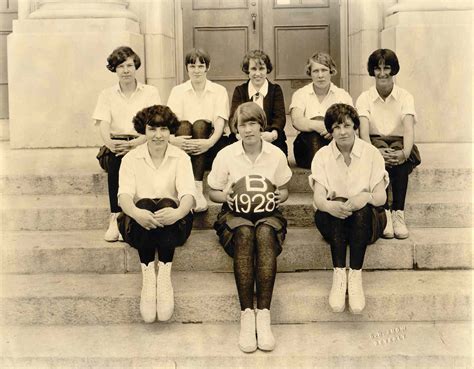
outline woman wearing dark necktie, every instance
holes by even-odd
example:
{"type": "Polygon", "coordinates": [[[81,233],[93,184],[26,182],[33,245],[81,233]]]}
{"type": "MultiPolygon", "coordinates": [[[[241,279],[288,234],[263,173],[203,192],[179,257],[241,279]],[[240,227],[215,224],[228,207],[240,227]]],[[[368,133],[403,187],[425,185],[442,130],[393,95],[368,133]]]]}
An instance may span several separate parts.
{"type": "MultiPolygon", "coordinates": [[[[252,101],[258,104],[265,112],[267,120],[267,127],[262,134],[262,139],[273,144],[281,149],[288,156],[288,151],[284,129],[286,121],[284,97],[280,86],[271,82],[267,79],[267,74],[271,72],[273,68],[271,61],[268,55],[261,50],[250,50],[244,57],[241,64],[243,72],[247,74],[249,78],[247,82],[236,87],[233,94],[230,115],[231,120],[238,106],[242,103],[252,101]]],[[[238,137],[232,135],[234,142],[238,137]]]]}

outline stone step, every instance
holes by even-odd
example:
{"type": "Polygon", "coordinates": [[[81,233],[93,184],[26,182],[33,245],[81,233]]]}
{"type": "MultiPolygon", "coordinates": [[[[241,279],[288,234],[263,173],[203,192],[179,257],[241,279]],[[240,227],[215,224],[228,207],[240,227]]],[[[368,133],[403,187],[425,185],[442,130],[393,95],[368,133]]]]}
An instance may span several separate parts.
{"type": "MultiPolygon", "coordinates": [[[[140,271],[139,261],[137,251],[123,242],[110,243],[103,240],[103,230],[88,230],[84,231],[40,231],[6,232],[2,234],[1,267],[2,273],[36,274],[45,273],[124,273],[140,271]]],[[[403,240],[389,240],[381,239],[374,245],[369,246],[366,253],[364,268],[381,270],[388,269],[460,269],[472,267],[472,228],[413,228],[409,239],[403,240]]],[[[289,228],[282,254],[278,258],[278,268],[279,272],[320,269],[332,269],[330,250],[315,227],[313,228],[289,228]]],[[[194,230],[185,246],[177,249],[173,263],[174,270],[187,271],[222,271],[231,272],[233,268],[232,260],[222,249],[213,230],[194,230]]]]}
{"type": "Polygon", "coordinates": [[[6,326],[1,339],[2,345],[0,364],[2,368],[55,369],[86,368],[101,369],[105,368],[190,369],[238,369],[249,368],[272,369],[308,369],[313,368],[328,369],[343,368],[360,369],[417,368],[421,369],[448,368],[469,369],[472,364],[471,349],[472,329],[469,322],[321,322],[295,325],[273,325],[272,329],[277,342],[275,350],[271,352],[258,351],[252,354],[243,354],[237,346],[239,328],[237,324],[136,324],[105,326],[6,326]]]}
{"type": "MultiPolygon", "coordinates": [[[[333,313],[328,304],[328,296],[332,281],[332,271],[313,271],[296,273],[281,273],[277,275],[272,304],[272,318],[275,323],[300,323],[322,321],[444,321],[467,320],[471,319],[471,293],[472,271],[366,271],[363,275],[367,306],[361,315],[350,314],[347,310],[343,313],[333,313]]],[[[139,299],[141,284],[141,274],[78,274],[2,275],[1,308],[1,325],[39,325],[124,324],[140,322],[139,299]]],[[[226,322],[238,320],[240,311],[233,273],[189,272],[174,272],[172,276],[175,298],[175,311],[172,320],[178,322],[226,322]]]]}
{"type": "MultiPolygon", "coordinates": [[[[2,196],[2,225],[4,230],[64,230],[87,229],[105,229],[108,224],[109,209],[108,204],[108,197],[104,195],[71,195],[49,196],[21,195],[23,196],[2,196]]],[[[437,192],[409,192],[407,196],[406,213],[407,224],[411,227],[472,227],[472,214],[471,193],[465,191],[437,192]]],[[[313,216],[312,197],[311,193],[293,193],[287,202],[282,205],[282,209],[290,227],[312,227],[314,223],[313,216]]],[[[219,204],[210,203],[209,210],[204,213],[196,214],[194,221],[194,229],[211,228],[221,207],[219,204]]]]}
{"type": "MultiPolygon", "coordinates": [[[[7,195],[51,195],[74,194],[107,194],[107,178],[106,173],[97,171],[78,171],[73,173],[47,174],[34,174],[0,175],[0,193],[7,195]]],[[[409,178],[409,191],[457,191],[470,190],[472,186],[472,170],[468,168],[429,168],[421,167],[415,169],[409,178]]],[[[310,170],[299,168],[292,166],[293,176],[289,183],[289,192],[312,192],[308,182],[308,177],[310,170]]],[[[209,172],[206,172],[204,181],[206,193],[209,189],[206,178],[209,172]]]]}
{"type": "MultiPolygon", "coordinates": [[[[88,194],[107,194],[107,182],[106,175],[99,167],[96,158],[97,148],[42,149],[30,150],[10,150],[8,144],[0,142],[0,193],[7,195],[23,194],[29,195],[88,194]]],[[[441,191],[462,190],[470,191],[472,187],[472,174],[471,149],[470,144],[419,144],[423,163],[410,175],[409,191],[441,191]]],[[[307,178],[310,171],[295,167],[291,149],[289,159],[294,175],[289,185],[290,192],[306,192],[310,190],[307,178]]]]}

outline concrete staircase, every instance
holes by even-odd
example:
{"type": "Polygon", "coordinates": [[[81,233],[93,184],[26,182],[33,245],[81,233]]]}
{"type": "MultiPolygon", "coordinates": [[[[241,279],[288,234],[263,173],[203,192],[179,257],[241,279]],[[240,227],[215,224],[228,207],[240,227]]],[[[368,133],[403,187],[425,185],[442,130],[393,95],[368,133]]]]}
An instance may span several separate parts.
{"type": "Polygon", "coordinates": [[[314,226],[310,191],[307,182],[308,171],[295,168],[290,185],[290,200],[282,207],[290,226],[283,253],[279,257],[272,312],[277,348],[271,353],[242,354],[237,346],[239,309],[230,260],[222,250],[211,227],[220,206],[212,203],[208,212],[196,217],[194,230],[187,244],[176,251],[172,277],[175,291],[175,312],[171,322],[148,325],[140,321],[139,306],[140,278],[137,252],[124,243],[108,243],[102,240],[108,217],[105,174],[101,172],[95,159],[96,149],[11,150],[5,141],[0,146],[1,157],[0,190],[2,194],[1,331],[2,368],[411,368],[471,368],[472,256],[472,170],[470,145],[419,144],[424,163],[411,174],[406,216],[411,233],[407,240],[381,240],[367,250],[364,278],[367,306],[362,315],[332,314],[327,301],[332,279],[330,251],[314,226]]]}

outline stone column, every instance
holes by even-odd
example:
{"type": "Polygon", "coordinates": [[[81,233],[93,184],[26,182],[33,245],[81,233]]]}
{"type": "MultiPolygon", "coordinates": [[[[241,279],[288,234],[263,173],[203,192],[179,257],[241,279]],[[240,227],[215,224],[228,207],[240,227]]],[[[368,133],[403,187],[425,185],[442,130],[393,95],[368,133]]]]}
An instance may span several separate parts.
{"type": "Polygon", "coordinates": [[[373,83],[373,79],[368,75],[367,68],[367,60],[370,53],[380,47],[380,33],[383,28],[383,10],[389,0],[349,0],[349,91],[355,103],[361,92],[369,88],[373,83]]]}
{"type": "Polygon", "coordinates": [[[400,59],[401,69],[400,73],[396,78],[396,82],[413,94],[418,115],[418,123],[416,127],[416,142],[472,142],[472,26],[473,6],[471,1],[441,0],[422,1],[400,0],[395,4],[388,8],[385,15],[385,27],[382,33],[381,47],[393,49],[400,59]]]}
{"type": "Polygon", "coordinates": [[[10,145],[15,148],[59,147],[98,146],[101,142],[98,130],[94,125],[91,117],[99,92],[104,88],[112,85],[117,82],[115,75],[106,69],[106,58],[115,47],[123,45],[131,46],[141,57],[143,65],[138,74],[138,79],[144,82],[144,44],[136,15],[127,8],[127,1],[121,0],[41,0],[36,2],[35,10],[22,19],[13,22],[13,32],[8,38],[8,54],[10,110],[10,145]]]}
{"type": "Polygon", "coordinates": [[[144,36],[145,42],[145,51],[147,62],[146,77],[147,83],[156,86],[160,92],[163,104],[166,104],[171,88],[176,85],[177,75],[176,66],[177,58],[182,59],[182,53],[177,44],[178,33],[182,26],[179,24],[179,19],[175,19],[176,7],[180,7],[180,0],[130,0],[130,6],[138,14],[140,19],[141,31],[144,36]]]}

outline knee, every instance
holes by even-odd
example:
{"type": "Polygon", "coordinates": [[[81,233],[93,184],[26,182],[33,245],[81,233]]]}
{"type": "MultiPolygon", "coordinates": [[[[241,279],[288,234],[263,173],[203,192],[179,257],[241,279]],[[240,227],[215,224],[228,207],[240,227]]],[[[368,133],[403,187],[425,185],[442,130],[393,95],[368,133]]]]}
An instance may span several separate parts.
{"type": "Polygon", "coordinates": [[[193,131],[193,126],[189,121],[183,120],[185,121],[180,121],[180,124],[175,134],[177,136],[182,136],[184,135],[191,136],[193,131]]]}
{"type": "Polygon", "coordinates": [[[143,198],[139,200],[138,200],[136,204],[135,203],[136,207],[137,207],[141,209],[145,209],[153,212],[157,210],[157,208],[156,204],[154,200],[149,198],[143,198]]]}
{"type": "Polygon", "coordinates": [[[364,225],[369,223],[371,221],[372,213],[371,209],[371,205],[367,205],[362,208],[358,210],[353,212],[352,216],[353,220],[356,224],[364,225]]]}
{"type": "Polygon", "coordinates": [[[194,138],[206,138],[210,136],[212,128],[212,126],[208,121],[200,119],[200,120],[195,121],[193,125],[192,126],[192,133],[194,138]]]}
{"type": "Polygon", "coordinates": [[[258,225],[255,232],[256,236],[257,243],[260,244],[268,242],[271,240],[275,239],[275,232],[274,228],[266,224],[262,224],[258,225]]]}
{"type": "Polygon", "coordinates": [[[157,210],[162,209],[167,207],[176,208],[178,207],[176,203],[173,199],[167,198],[163,198],[159,200],[158,200],[156,204],[157,210]]]}

